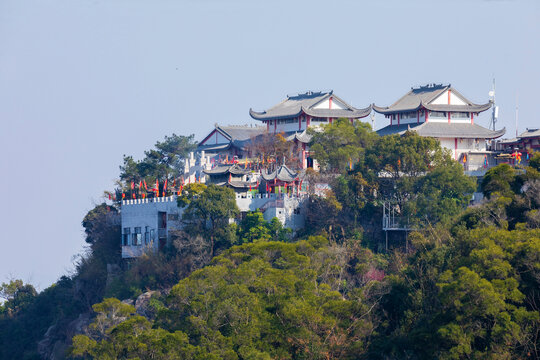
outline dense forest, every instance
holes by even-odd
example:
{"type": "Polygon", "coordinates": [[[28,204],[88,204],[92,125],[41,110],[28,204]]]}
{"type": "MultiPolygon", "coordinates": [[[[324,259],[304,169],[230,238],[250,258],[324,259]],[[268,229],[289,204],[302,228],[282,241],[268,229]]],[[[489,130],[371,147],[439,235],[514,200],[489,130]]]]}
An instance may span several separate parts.
{"type": "MultiPolygon", "coordinates": [[[[380,359],[485,359],[540,358],[540,154],[536,153],[525,167],[502,164],[491,169],[479,180],[464,175],[463,169],[436,140],[412,134],[378,137],[367,124],[339,120],[325,126],[323,132],[313,132],[312,149],[322,171],[305,173],[309,182],[326,181],[332,186],[325,196],[311,195],[307,207],[307,227],[294,235],[275,219],[267,223],[260,212],[248,213],[240,222],[229,223],[228,218],[238,215],[233,190],[205,184],[187,184],[178,200],[186,227],[175,233],[169,246],[160,253],[145,255],[127,265],[120,260],[120,225],[118,204],[99,204],[83,218],[88,248],[77,260],[73,274],[62,276],[56,283],[38,294],[32,285],[16,280],[1,284],[0,296],[6,300],[0,307],[0,359],[380,359]],[[383,201],[390,201],[413,230],[407,234],[390,235],[388,250],[381,224],[383,201]],[[471,194],[482,191],[485,199],[471,206],[471,194]]],[[[193,137],[171,135],[138,161],[125,156],[116,190],[128,189],[131,182],[180,175],[184,158],[194,146],[193,137]]]]}

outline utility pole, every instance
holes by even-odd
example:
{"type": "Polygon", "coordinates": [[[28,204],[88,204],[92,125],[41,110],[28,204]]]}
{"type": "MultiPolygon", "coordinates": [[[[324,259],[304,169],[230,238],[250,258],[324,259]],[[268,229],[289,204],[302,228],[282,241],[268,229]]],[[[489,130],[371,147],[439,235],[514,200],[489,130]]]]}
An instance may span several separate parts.
{"type": "Polygon", "coordinates": [[[518,95],[516,92],[516,101],[515,118],[515,125],[516,131],[515,129],[516,139],[518,136],[518,116],[519,112],[518,101],[518,95]]]}

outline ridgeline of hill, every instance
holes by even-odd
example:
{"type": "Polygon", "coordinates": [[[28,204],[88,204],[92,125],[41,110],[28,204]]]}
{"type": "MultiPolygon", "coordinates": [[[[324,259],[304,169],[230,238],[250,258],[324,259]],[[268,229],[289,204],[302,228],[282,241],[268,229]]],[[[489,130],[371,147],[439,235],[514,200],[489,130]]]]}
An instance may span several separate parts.
{"type": "MultiPolygon", "coordinates": [[[[38,294],[32,286],[17,280],[1,285],[0,296],[7,300],[0,308],[0,359],[371,359],[481,359],[540,358],[540,154],[534,154],[526,168],[516,169],[504,164],[490,169],[479,184],[463,174],[463,169],[434,140],[413,135],[376,137],[367,126],[338,121],[313,136],[315,156],[322,166],[321,174],[309,173],[309,178],[327,177],[333,190],[324,197],[311,196],[308,206],[306,230],[293,236],[276,221],[266,222],[260,212],[249,213],[239,224],[229,224],[226,216],[216,216],[210,229],[201,217],[212,196],[222,200],[215,214],[231,214],[234,194],[229,189],[194,184],[187,186],[179,201],[192,210],[184,212],[188,226],[174,235],[170,245],[162,252],[142,256],[128,265],[120,259],[120,226],[117,206],[102,204],[90,211],[83,220],[89,250],[78,258],[75,271],[38,294]],[[416,231],[410,232],[406,249],[402,235],[390,238],[390,251],[384,251],[381,221],[383,199],[393,198],[416,231]],[[481,204],[467,206],[472,193],[479,187],[486,197],[481,204]],[[355,170],[348,170],[352,158],[355,170]]],[[[136,179],[151,179],[181,168],[182,156],[193,146],[191,137],[171,136],[160,143],[139,162],[127,156],[121,170],[119,189],[126,188],[136,179]]]]}

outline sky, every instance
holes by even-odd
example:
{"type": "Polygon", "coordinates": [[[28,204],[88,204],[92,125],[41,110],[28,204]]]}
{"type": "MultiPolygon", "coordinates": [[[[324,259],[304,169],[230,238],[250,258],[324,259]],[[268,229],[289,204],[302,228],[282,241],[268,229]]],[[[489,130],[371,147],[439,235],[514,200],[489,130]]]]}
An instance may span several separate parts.
{"type": "MultiPolygon", "coordinates": [[[[138,159],[159,140],[170,134],[195,135],[199,141],[218,123],[223,125],[254,123],[248,113],[250,108],[260,111],[269,108],[290,94],[312,90],[334,89],[334,93],[358,109],[373,103],[387,107],[414,86],[430,83],[449,83],[475,103],[486,103],[495,77],[497,102],[500,107],[498,127],[507,127],[507,138],[515,135],[516,101],[519,105],[519,131],[540,126],[536,110],[540,68],[540,1],[468,0],[447,1],[335,0],[331,1],[235,0],[0,0],[0,187],[3,191],[0,207],[0,283],[17,277],[44,290],[61,276],[73,272],[73,262],[84,249],[84,233],[81,222],[86,212],[103,201],[103,191],[112,189],[125,153],[138,159]]],[[[490,119],[486,111],[476,122],[487,127],[490,119]]],[[[377,115],[375,128],[386,126],[386,120],[377,115]]]]}

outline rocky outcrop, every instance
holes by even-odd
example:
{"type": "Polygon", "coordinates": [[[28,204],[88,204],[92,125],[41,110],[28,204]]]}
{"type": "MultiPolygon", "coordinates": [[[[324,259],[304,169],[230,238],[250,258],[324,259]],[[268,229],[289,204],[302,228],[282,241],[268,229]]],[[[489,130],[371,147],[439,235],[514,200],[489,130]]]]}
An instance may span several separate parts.
{"type": "Polygon", "coordinates": [[[92,313],[85,313],[79,315],[77,318],[71,321],[64,321],[56,323],[49,327],[42,340],[38,344],[38,351],[42,359],[51,360],[61,360],[66,358],[66,352],[71,344],[72,337],[78,334],[86,334],[88,327],[91,322],[92,317],[92,313]]]}

